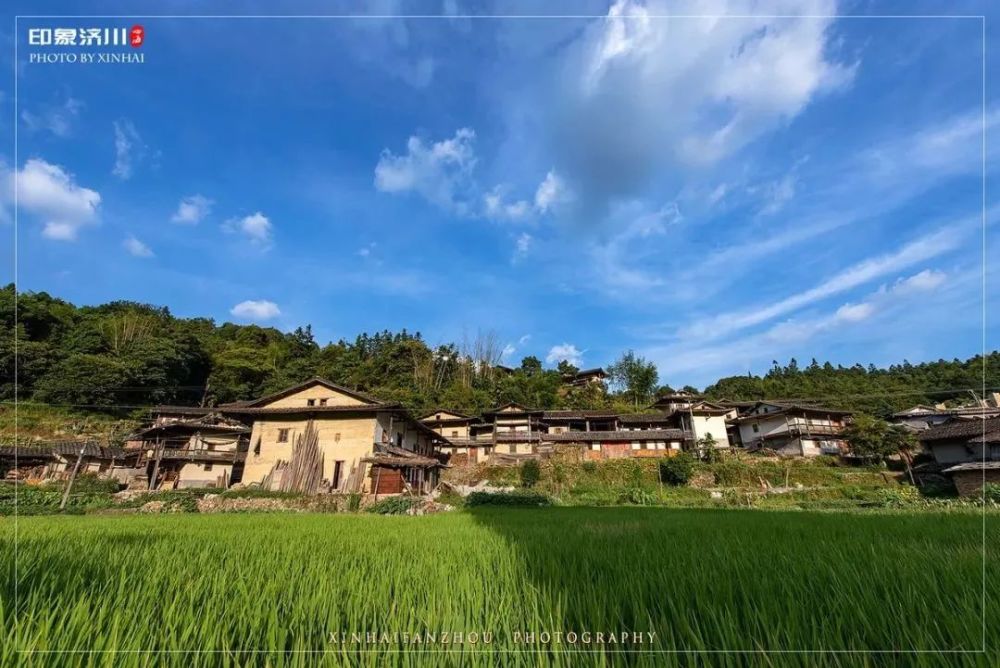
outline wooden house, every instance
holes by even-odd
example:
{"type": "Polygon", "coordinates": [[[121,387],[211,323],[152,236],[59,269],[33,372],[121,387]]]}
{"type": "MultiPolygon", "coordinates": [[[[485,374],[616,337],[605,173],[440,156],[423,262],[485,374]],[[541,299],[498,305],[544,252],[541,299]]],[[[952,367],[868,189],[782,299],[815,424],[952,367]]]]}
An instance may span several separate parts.
{"type": "Polygon", "coordinates": [[[454,411],[443,409],[437,409],[419,417],[421,422],[438,434],[446,438],[448,442],[438,445],[438,451],[448,462],[460,465],[487,461],[492,451],[492,439],[485,437],[485,430],[475,428],[480,425],[480,419],[454,411]],[[481,439],[476,435],[484,435],[481,439]]]}
{"type": "Polygon", "coordinates": [[[144,468],[149,489],[167,489],[213,487],[226,488],[241,481],[246,457],[251,429],[244,423],[216,412],[198,416],[186,416],[158,415],[153,425],[129,437],[128,448],[139,452],[137,466],[144,468]]]}
{"type": "Polygon", "coordinates": [[[848,445],[843,436],[843,431],[851,412],[815,406],[761,401],[743,415],[729,421],[735,427],[741,446],[751,449],[766,448],[774,450],[781,454],[807,457],[822,454],[840,454],[847,451],[848,445]]]}

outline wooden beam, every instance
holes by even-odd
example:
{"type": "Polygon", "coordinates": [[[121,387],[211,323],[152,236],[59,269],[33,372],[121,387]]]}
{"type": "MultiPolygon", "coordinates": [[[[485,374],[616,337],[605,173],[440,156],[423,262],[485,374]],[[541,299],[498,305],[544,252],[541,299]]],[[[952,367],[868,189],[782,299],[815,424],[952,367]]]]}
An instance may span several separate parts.
{"type": "Polygon", "coordinates": [[[72,486],[81,464],[86,445],[81,445],[77,458],[66,486],[60,504],[60,510],[64,509],[68,500],[72,486]]]}

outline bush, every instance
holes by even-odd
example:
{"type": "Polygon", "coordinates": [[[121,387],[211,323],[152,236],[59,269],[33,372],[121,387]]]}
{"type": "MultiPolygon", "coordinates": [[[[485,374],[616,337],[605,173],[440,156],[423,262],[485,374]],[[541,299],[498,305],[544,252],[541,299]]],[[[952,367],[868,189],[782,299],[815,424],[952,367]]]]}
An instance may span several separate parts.
{"type": "Polygon", "coordinates": [[[655,496],[647,490],[641,487],[632,487],[623,491],[619,496],[618,503],[634,505],[653,505],[655,502],[655,496]]]}
{"type": "Polygon", "coordinates": [[[384,499],[367,508],[367,512],[375,514],[386,515],[400,515],[405,514],[412,508],[420,503],[420,500],[414,497],[396,496],[384,499]]]}
{"type": "Polygon", "coordinates": [[[534,492],[520,491],[505,493],[473,492],[466,497],[465,502],[466,507],[483,506],[550,506],[552,502],[548,496],[534,492]]]}
{"type": "Polygon", "coordinates": [[[598,468],[596,462],[592,461],[586,461],[581,464],[581,469],[585,472],[589,474],[596,473],[598,468]]]}
{"type": "Polygon", "coordinates": [[[986,502],[998,505],[1000,505],[1000,484],[991,482],[984,485],[982,491],[982,495],[986,502]]]}
{"type": "Polygon", "coordinates": [[[533,459],[529,459],[523,463],[520,469],[520,479],[522,487],[529,488],[533,487],[540,480],[540,467],[538,461],[533,459]]]}
{"type": "MultiPolygon", "coordinates": [[[[117,480],[102,478],[96,473],[84,473],[77,476],[73,483],[71,493],[101,493],[112,494],[117,492],[122,488],[117,480]]],[[[62,492],[66,485],[66,481],[50,481],[41,486],[45,489],[53,489],[62,492]]]]}
{"type": "Polygon", "coordinates": [[[659,475],[662,482],[672,485],[685,485],[691,478],[694,468],[694,459],[689,453],[680,453],[678,455],[660,460],[659,465],[659,475]]]}

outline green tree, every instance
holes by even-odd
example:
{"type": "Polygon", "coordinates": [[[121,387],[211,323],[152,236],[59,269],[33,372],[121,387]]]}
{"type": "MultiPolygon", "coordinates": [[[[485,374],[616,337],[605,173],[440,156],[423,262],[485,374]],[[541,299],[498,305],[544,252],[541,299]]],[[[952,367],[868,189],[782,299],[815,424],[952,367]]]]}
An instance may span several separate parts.
{"type": "Polygon", "coordinates": [[[612,364],[608,368],[608,373],[610,384],[617,393],[626,399],[636,407],[643,403],[649,403],[658,383],[658,373],[655,364],[637,355],[630,349],[623,354],[612,364]]]}
{"type": "Polygon", "coordinates": [[[519,473],[521,485],[526,488],[534,487],[540,479],[541,474],[540,470],[540,466],[537,460],[533,459],[527,459],[521,466],[519,473]]]}
{"type": "Polygon", "coordinates": [[[880,463],[887,457],[897,452],[896,443],[889,435],[890,431],[888,423],[883,420],[864,413],[855,414],[852,422],[844,429],[844,436],[850,445],[851,450],[854,455],[864,460],[875,463],[880,463]]]}

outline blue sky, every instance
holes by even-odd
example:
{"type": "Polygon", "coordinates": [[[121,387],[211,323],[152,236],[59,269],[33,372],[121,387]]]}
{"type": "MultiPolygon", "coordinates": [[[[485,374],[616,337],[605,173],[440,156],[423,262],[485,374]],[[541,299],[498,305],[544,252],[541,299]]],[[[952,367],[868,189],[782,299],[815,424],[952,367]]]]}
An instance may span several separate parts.
{"type": "MultiPolygon", "coordinates": [[[[2,60],[10,75],[1,82],[4,257],[12,257],[15,171],[19,195],[17,259],[21,289],[44,290],[82,305],[125,298],[169,306],[174,314],[292,328],[310,323],[320,343],[380,329],[420,331],[432,345],[495,330],[512,365],[526,355],[596,367],[630,348],[658,363],[662,383],[704,385],[724,375],[766,371],[773,359],[874,364],[970,356],[982,350],[983,264],[983,127],[995,134],[1000,115],[995,92],[982,93],[983,25],[979,18],[858,18],[867,14],[981,14],[990,4],[782,2],[727,5],[647,2],[573,3],[562,7],[591,18],[466,18],[464,14],[537,14],[541,5],[437,2],[371,4],[374,16],[433,14],[441,18],[233,19],[218,18],[64,19],[25,18],[3,21],[2,60]],[[146,31],[141,49],[30,46],[29,28],[130,27],[139,22],[146,31]],[[29,54],[89,51],[143,53],[143,64],[30,63],[29,54]]],[[[336,7],[266,3],[261,13],[335,13],[336,7]]],[[[996,63],[995,31],[996,11],[987,16],[986,63],[996,63]]],[[[135,13],[134,5],[94,2],[88,14],[135,13]]],[[[987,234],[1000,213],[996,196],[987,192],[987,234]]],[[[987,178],[996,175],[997,143],[986,144],[987,178]]],[[[233,13],[235,4],[200,3],[200,13],[233,13]]],[[[191,14],[191,2],[157,7],[162,14],[191,14]]],[[[74,5],[51,2],[45,14],[75,13],[74,5]]],[[[992,252],[985,266],[988,281],[997,269],[992,252]]],[[[13,278],[13,263],[3,263],[5,283],[13,278]]],[[[990,289],[987,311],[998,304],[990,289]]]]}

